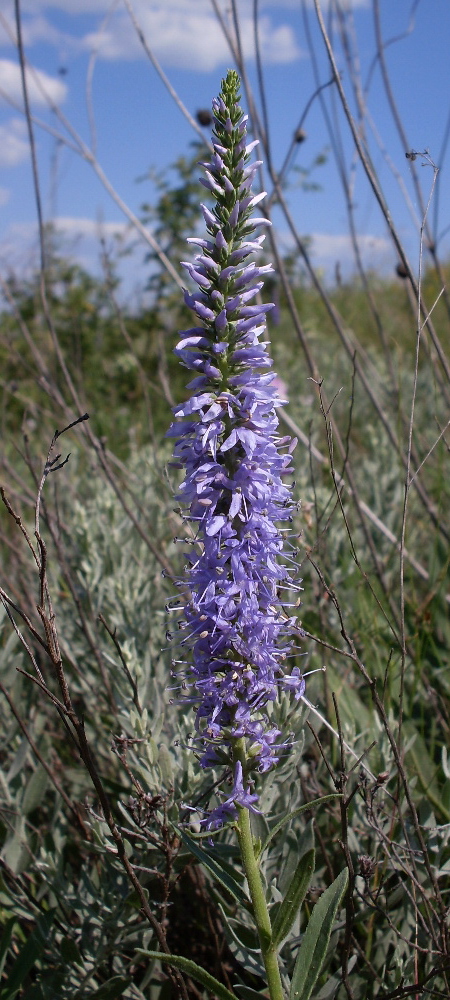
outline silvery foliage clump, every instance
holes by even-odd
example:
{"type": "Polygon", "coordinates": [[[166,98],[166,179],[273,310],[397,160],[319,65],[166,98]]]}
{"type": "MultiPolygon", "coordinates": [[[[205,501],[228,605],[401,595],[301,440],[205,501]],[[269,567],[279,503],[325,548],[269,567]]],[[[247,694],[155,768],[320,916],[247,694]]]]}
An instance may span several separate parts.
{"type": "MultiPolygon", "coordinates": [[[[169,794],[169,814],[175,823],[188,820],[183,801],[192,802],[209,784],[209,776],[198,767],[188,744],[192,721],[170,703],[169,679],[172,650],[167,648],[165,603],[171,591],[170,582],[162,577],[160,564],[128,519],[114,489],[73,450],[59,501],[66,561],[66,570],[51,558],[56,594],[55,604],[65,656],[83,669],[69,671],[72,686],[85,705],[85,719],[105,778],[113,783],[133,861],[162,874],[166,862],[148,837],[154,826],[140,828],[130,810],[131,787],[110,746],[113,733],[140,741],[129,747],[129,762],[147,792],[169,794]],[[114,713],[106,700],[99,670],[64,578],[68,566],[75,579],[78,597],[107,664],[116,702],[114,713]],[[131,674],[136,678],[145,712],[138,712],[115,650],[95,620],[99,610],[117,631],[131,674]]],[[[80,988],[98,989],[112,960],[115,975],[127,978],[135,947],[153,947],[153,933],[143,925],[106,828],[97,813],[89,778],[61,740],[53,709],[15,669],[28,666],[19,642],[3,613],[1,675],[46,761],[56,761],[67,792],[84,813],[96,850],[83,846],[72,816],[50,784],[3,699],[0,703],[3,743],[1,814],[9,820],[2,833],[2,855],[19,880],[13,884],[3,873],[1,899],[5,915],[41,926],[42,914],[27,891],[31,878],[42,903],[55,915],[50,931],[43,926],[36,947],[36,971],[46,995],[73,999],[80,988]]],[[[389,836],[396,779],[390,747],[378,719],[366,703],[347,665],[345,688],[342,683],[342,665],[327,655],[329,685],[338,692],[346,742],[359,754],[373,738],[378,742],[369,759],[373,772],[391,775],[384,787],[367,780],[366,798],[354,794],[348,812],[352,858],[371,854],[386,873],[380,890],[357,875],[356,926],[362,932],[369,918],[373,919],[373,958],[385,988],[394,989],[414,974],[414,952],[406,943],[414,938],[415,914],[401,864],[409,862],[401,830],[397,827],[398,852],[391,858],[380,835],[389,836]],[[369,803],[377,825],[367,823],[369,803]]],[[[286,692],[273,708],[275,726],[297,733],[290,757],[261,780],[259,805],[265,816],[279,817],[303,804],[303,788],[311,798],[334,790],[331,780],[316,752],[313,737],[286,692]]],[[[171,455],[166,445],[156,454],[151,448],[134,453],[127,462],[127,478],[144,528],[152,524],[154,541],[181,572],[182,546],[172,540],[183,527],[170,499],[172,488],[161,471],[171,455]]],[[[310,813],[302,813],[281,833],[261,862],[269,899],[276,908],[302,856],[310,850],[314,836],[310,813]]],[[[416,730],[408,730],[408,760],[417,748],[416,800],[429,831],[429,844],[436,871],[448,878],[448,827],[422,790],[426,787],[444,803],[427,749],[416,730]]],[[[257,967],[247,912],[212,875],[205,863],[206,890],[214,907],[221,907],[228,948],[249,980],[257,967]]],[[[332,803],[316,812],[314,824],[329,863],[340,865],[338,808],[332,803]]],[[[300,911],[281,952],[286,971],[291,975],[305,919],[300,911]]],[[[340,986],[336,947],[343,932],[338,926],[332,936],[327,964],[330,991],[340,986]]],[[[213,850],[214,861],[233,862],[236,879],[240,873],[230,831],[213,850]]],[[[141,974],[138,978],[143,992],[122,983],[124,1000],[158,994],[158,975],[152,970],[147,988],[141,974]]],[[[328,557],[332,576],[340,575],[344,549],[342,538],[334,544],[335,530],[329,533],[328,557]]],[[[356,997],[367,995],[367,978],[359,961],[350,974],[356,997]]],[[[325,885],[330,875],[319,850],[312,888],[325,885]]],[[[309,678],[308,693],[312,703],[322,702],[320,674],[309,678]]],[[[158,878],[141,873],[157,912],[158,878]]],[[[333,611],[325,604],[321,620],[332,639],[335,626],[333,611]]],[[[173,875],[175,880],[193,856],[182,846],[173,875]]],[[[297,478],[303,497],[308,495],[308,469],[299,463],[297,478]]],[[[266,820],[254,815],[255,829],[262,842],[271,830],[266,820]]],[[[171,926],[177,926],[177,896],[167,914],[171,926]]],[[[309,719],[326,743],[326,731],[316,716],[309,719]]],[[[313,528],[305,526],[305,543],[314,542],[313,528]]],[[[340,577],[349,594],[349,568],[340,577]]],[[[319,500],[327,508],[326,489],[321,486],[319,500]]],[[[322,654],[317,650],[310,663],[322,664],[322,654]]]]}
{"type": "MultiPolygon", "coordinates": [[[[116,493],[95,469],[83,470],[84,458],[73,450],[58,508],[62,523],[65,564],[59,567],[51,546],[52,582],[55,592],[55,608],[74,699],[84,707],[85,725],[107,787],[113,787],[132,860],[144,869],[142,880],[158,913],[159,881],[165,874],[167,862],[153,835],[162,819],[161,806],[150,817],[138,814],[133,789],[116,753],[127,743],[127,763],[149,797],[162,796],[170,823],[189,822],[184,800],[192,802],[210,785],[188,747],[192,720],[171,703],[169,678],[172,652],[167,643],[165,602],[171,590],[158,561],[125,515],[116,493]],[[100,612],[117,633],[128,669],[137,686],[141,709],[136,708],[131,687],[114,647],[96,619],[100,612]],[[108,698],[99,667],[100,659],[106,667],[113,697],[108,698]],[[77,607],[73,604],[67,584],[68,576],[76,589],[77,607]],[[100,654],[97,660],[92,654],[92,637],[100,654]]],[[[6,881],[1,899],[8,911],[38,922],[36,960],[44,990],[56,990],[61,998],[73,998],[80,987],[95,989],[104,981],[105,965],[114,957],[114,969],[125,998],[140,995],[126,986],[128,944],[149,948],[155,941],[151,930],[143,928],[133,894],[128,887],[109,832],[96,803],[88,775],[61,741],[54,743],[54,708],[44,698],[37,709],[35,688],[17,672],[17,667],[28,668],[17,634],[9,632],[5,613],[1,622],[2,678],[26,720],[29,732],[46,760],[57,761],[57,773],[81,814],[95,848],[91,858],[84,857],[74,819],[57,794],[3,700],[0,704],[5,740],[0,808],[9,816],[13,805],[18,819],[4,830],[2,856],[17,881],[6,881]],[[26,891],[30,877],[44,899],[49,896],[56,907],[57,919],[41,925],[41,916],[26,891]],[[40,834],[35,830],[38,810],[40,834]],[[62,859],[65,853],[70,859],[69,867],[62,859]],[[70,913],[73,928],[66,924],[70,913]]],[[[152,527],[152,538],[176,567],[181,547],[175,539],[182,523],[171,507],[170,487],[163,470],[170,453],[163,447],[157,455],[150,449],[133,454],[128,462],[127,480],[141,512],[142,528],[152,527]]],[[[263,794],[262,805],[280,815],[302,800],[299,785],[292,777],[292,762],[283,761],[263,794]]],[[[221,886],[204,890],[225,907],[232,928],[248,924],[245,913],[237,918],[228,894],[221,886]]],[[[294,726],[287,693],[273,712],[273,726],[294,726]]],[[[193,856],[180,844],[170,879],[172,887],[193,856]]],[[[251,957],[231,936],[229,947],[239,955],[244,967],[253,968],[251,957]]],[[[176,897],[168,914],[172,926],[177,927],[176,897]]],[[[261,816],[261,834],[268,832],[261,816]]]]}

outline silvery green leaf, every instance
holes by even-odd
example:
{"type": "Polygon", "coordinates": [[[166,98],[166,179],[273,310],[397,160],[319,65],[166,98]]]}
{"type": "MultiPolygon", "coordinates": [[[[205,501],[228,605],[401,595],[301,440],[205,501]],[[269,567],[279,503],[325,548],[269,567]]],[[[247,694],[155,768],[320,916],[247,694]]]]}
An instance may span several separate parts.
{"type": "Polygon", "coordinates": [[[266,973],[263,962],[259,945],[253,932],[236,920],[228,918],[221,907],[219,907],[222,917],[223,931],[229,947],[237,962],[247,971],[262,978],[265,983],[267,980],[266,973]],[[246,938],[245,942],[241,938],[246,938]]]}
{"type": "Polygon", "coordinates": [[[37,767],[32,774],[25,790],[21,806],[24,815],[27,815],[42,803],[45,791],[49,781],[47,773],[44,767],[39,763],[37,767]]]}
{"type": "Polygon", "coordinates": [[[225,870],[224,863],[207,852],[183,830],[178,829],[177,833],[191,852],[210,872],[219,883],[238,901],[246,905],[249,903],[249,898],[235,879],[230,872],[225,870]]]}
{"type": "Polygon", "coordinates": [[[0,994],[1,1000],[13,1000],[19,991],[26,977],[44,950],[49,933],[54,920],[55,911],[51,910],[39,918],[34,929],[20,949],[6,980],[3,984],[0,994]]]}
{"type": "Polygon", "coordinates": [[[261,853],[266,850],[269,844],[280,831],[294,818],[304,812],[333,799],[337,799],[341,797],[340,793],[330,793],[303,804],[292,811],[288,813],[275,823],[266,839],[263,843],[261,849],[261,853]]]}
{"type": "Polygon", "coordinates": [[[314,907],[313,911],[301,943],[295,966],[291,985],[290,1000],[309,1000],[315,985],[320,975],[326,955],[335,918],[348,884],[348,871],[346,867],[331,885],[324,892],[314,907]]]}
{"type": "MultiPolygon", "coordinates": [[[[342,984],[342,975],[332,975],[318,993],[314,995],[314,1000],[334,1000],[339,988],[342,984]]],[[[352,955],[348,963],[348,973],[350,973],[356,964],[357,959],[357,955],[352,955]]]]}
{"type": "Polygon", "coordinates": [[[159,745],[158,758],[158,763],[161,773],[163,784],[167,790],[172,788],[174,779],[173,772],[172,758],[167,746],[162,743],[159,745]]]}
{"type": "Polygon", "coordinates": [[[118,975],[111,978],[95,991],[90,993],[91,1000],[115,1000],[118,998],[123,996],[123,991],[129,986],[132,981],[130,977],[125,977],[118,975]]]}
{"type": "Polygon", "coordinates": [[[9,769],[6,775],[6,780],[9,785],[13,780],[23,769],[30,751],[30,745],[28,740],[24,737],[23,737],[9,769]]]}
{"type": "Polygon", "coordinates": [[[160,961],[184,972],[196,981],[201,983],[207,990],[219,998],[219,1000],[237,1000],[236,996],[222,984],[206,971],[199,966],[193,961],[182,956],[176,956],[159,952],[139,950],[138,954],[160,961]]]}
{"type": "Polygon", "coordinates": [[[277,948],[286,937],[293,925],[299,909],[304,899],[314,872],[315,862],[315,850],[312,848],[300,859],[284,898],[277,912],[272,928],[273,941],[277,948]]]}

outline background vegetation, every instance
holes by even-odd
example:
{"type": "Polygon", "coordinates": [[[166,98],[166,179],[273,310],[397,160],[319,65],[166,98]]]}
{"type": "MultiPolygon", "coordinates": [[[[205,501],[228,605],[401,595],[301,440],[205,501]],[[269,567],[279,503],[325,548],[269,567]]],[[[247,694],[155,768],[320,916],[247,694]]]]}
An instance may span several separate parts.
{"type": "MultiPolygon", "coordinates": [[[[185,377],[171,353],[177,331],[191,322],[158,252],[149,261],[153,306],[138,314],[120,303],[113,263],[105,257],[104,280],[95,279],[67,258],[50,230],[41,232],[44,269],[27,281],[9,278],[1,317],[2,461],[0,660],[0,998],[133,998],[200,997],[202,988],[140,954],[156,946],[194,959],[246,1000],[264,993],[263,973],[252,934],[233,834],[229,830],[213,847],[192,838],[211,790],[189,747],[192,719],[174,703],[170,619],[165,609],[183,562],[182,522],[173,499],[175,486],[165,434],[173,402],[183,397],[185,377]]],[[[349,890],[334,925],[324,971],[313,992],[315,1000],[449,996],[448,918],[450,857],[449,670],[449,402],[450,396],[448,267],[429,238],[424,208],[417,279],[392,228],[399,259],[397,273],[386,279],[359,268],[352,279],[329,288],[311,266],[307,244],[296,232],[289,259],[271,247],[278,269],[268,292],[280,308],[270,331],[275,367],[285,384],[289,405],[279,414],[284,429],[298,435],[296,493],[302,502],[295,526],[304,581],[302,623],[306,633],[297,661],[308,672],[307,703],[294,710],[286,699],[273,712],[293,738],[291,753],[260,788],[265,818],[254,818],[262,843],[273,832],[272,848],[263,860],[268,896],[276,907],[298,861],[316,846],[316,866],[308,892],[282,949],[285,972],[291,974],[300,938],[321,894],[344,866],[349,868],[349,890]],[[342,795],[315,808],[309,802],[336,791],[342,795]],[[276,820],[303,807],[277,834],[276,820]]],[[[184,240],[198,225],[197,149],[179,161],[173,184],[161,184],[159,200],[142,215],[175,268],[186,253],[184,240]]],[[[251,92],[245,92],[254,130],[264,138],[251,92]]],[[[286,207],[283,183],[271,176],[279,208],[286,207]]],[[[372,170],[362,145],[357,150],[366,171],[372,170]]],[[[234,62],[244,71],[237,45],[234,62]]]]}

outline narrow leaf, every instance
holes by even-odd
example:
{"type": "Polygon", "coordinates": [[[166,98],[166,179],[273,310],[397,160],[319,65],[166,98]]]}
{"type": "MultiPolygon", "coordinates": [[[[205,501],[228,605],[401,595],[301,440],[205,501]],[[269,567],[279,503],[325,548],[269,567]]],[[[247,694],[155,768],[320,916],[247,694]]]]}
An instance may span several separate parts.
{"type": "Polygon", "coordinates": [[[19,875],[29,861],[29,853],[27,849],[27,834],[25,817],[19,813],[16,818],[13,831],[4,844],[2,851],[2,858],[15,875],[19,875]]]}
{"type": "Polygon", "coordinates": [[[301,943],[294,970],[290,993],[290,1000],[309,1000],[322,968],[326,955],[335,918],[348,884],[348,868],[342,871],[334,882],[324,892],[314,907],[311,917],[301,943]]]}
{"type": "Polygon", "coordinates": [[[119,997],[122,997],[125,989],[129,986],[132,981],[130,977],[125,977],[118,975],[116,975],[103,984],[96,990],[90,994],[91,1000],[115,1000],[119,997]]]}
{"type": "Polygon", "coordinates": [[[6,781],[9,785],[18,774],[23,770],[30,752],[30,746],[28,740],[24,737],[23,737],[7,774],[6,775],[6,781]]]}
{"type": "Polygon", "coordinates": [[[48,1000],[49,993],[45,994],[41,985],[42,984],[35,983],[27,989],[25,993],[21,995],[21,1000],[48,1000]]]}
{"type": "Polygon", "coordinates": [[[436,765],[430,756],[425,741],[411,720],[405,723],[405,731],[411,741],[407,751],[408,759],[412,772],[416,774],[426,797],[436,811],[448,822],[450,821],[450,812],[443,797],[437,778],[440,765],[436,765]]]}
{"type": "Polygon", "coordinates": [[[248,897],[235,879],[225,870],[217,859],[212,857],[191,838],[188,834],[181,830],[177,829],[177,833],[191,852],[214,876],[217,881],[228,890],[236,900],[245,905],[249,903],[248,897]]]}
{"type": "Polygon", "coordinates": [[[27,815],[43,802],[44,794],[49,781],[47,773],[42,765],[39,764],[35,771],[32,774],[24,793],[21,808],[24,815],[27,815]]]}
{"type": "Polygon", "coordinates": [[[40,917],[36,927],[27,940],[21,947],[7,980],[0,991],[0,1000],[12,1000],[21,987],[28,973],[43,953],[54,917],[54,910],[40,917]]]}
{"type": "Polygon", "coordinates": [[[221,1000],[239,1000],[234,993],[233,993],[211,975],[199,966],[193,961],[182,956],[177,956],[159,952],[149,951],[139,949],[139,953],[154,960],[158,960],[184,972],[194,980],[201,983],[202,985],[221,1000]]]}
{"type": "Polygon", "coordinates": [[[239,995],[244,1000],[267,1000],[267,992],[259,992],[244,985],[238,984],[234,984],[234,988],[239,995]]]}
{"type": "Polygon", "coordinates": [[[278,821],[272,829],[263,844],[260,853],[262,854],[272,840],[280,831],[283,827],[289,823],[291,819],[299,815],[303,812],[311,809],[316,806],[331,800],[342,797],[341,793],[331,793],[303,804],[287,814],[278,821]]]}
{"type": "MultiPolygon", "coordinates": [[[[328,978],[318,993],[315,993],[314,1000],[334,1000],[342,984],[342,969],[340,972],[328,978]]],[[[348,963],[347,971],[350,973],[357,962],[357,955],[352,955],[348,963]]]]}
{"type": "Polygon", "coordinates": [[[223,909],[219,903],[219,910],[222,917],[223,932],[231,952],[237,962],[247,971],[266,981],[266,971],[263,963],[260,946],[255,933],[249,928],[242,924],[238,921],[227,917],[223,909]]]}
{"type": "Polygon", "coordinates": [[[173,787],[174,780],[173,777],[173,770],[171,754],[167,746],[161,743],[159,747],[158,759],[158,763],[161,773],[162,780],[165,788],[169,789],[173,787]]]}
{"type": "Polygon", "coordinates": [[[308,889],[315,866],[315,851],[312,847],[300,860],[297,866],[284,898],[278,909],[273,925],[272,934],[274,944],[277,948],[281,942],[288,934],[291,928],[308,889]]]}
{"type": "Polygon", "coordinates": [[[73,939],[69,937],[63,937],[60,944],[60,951],[64,962],[71,965],[74,964],[83,965],[83,959],[78,947],[73,939]]]}
{"type": "Polygon", "coordinates": [[[4,965],[10,942],[12,934],[13,928],[16,922],[16,917],[11,917],[5,923],[0,941],[0,975],[1,975],[4,965]]]}
{"type": "MultiPolygon", "coordinates": [[[[211,840],[212,835],[214,835],[216,831],[203,830],[199,832],[195,832],[191,830],[189,836],[196,841],[207,840],[211,840]]],[[[230,822],[221,827],[219,832],[221,833],[226,830],[231,829],[235,829],[236,824],[235,820],[231,820],[230,822]]]]}

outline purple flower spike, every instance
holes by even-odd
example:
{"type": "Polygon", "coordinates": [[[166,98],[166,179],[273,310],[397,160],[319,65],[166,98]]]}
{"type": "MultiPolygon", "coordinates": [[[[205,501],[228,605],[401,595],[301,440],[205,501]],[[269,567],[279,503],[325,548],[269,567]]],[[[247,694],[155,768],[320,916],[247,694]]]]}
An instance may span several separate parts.
{"type": "Polygon", "coordinates": [[[239,105],[239,77],[230,70],[214,103],[214,153],[206,168],[206,185],[217,198],[213,212],[202,205],[208,237],[189,240],[202,250],[192,263],[183,263],[199,290],[185,293],[185,301],[201,324],[182,334],[176,351],[183,365],[194,372],[191,400],[177,407],[169,435],[177,438],[173,464],[186,472],[178,495],[195,535],[184,577],[177,583],[184,594],[180,645],[187,653],[182,679],[186,702],[196,708],[196,740],[202,766],[232,768],[233,788],[204,822],[211,831],[236,818],[238,806],[256,811],[257,796],[248,780],[251,771],[265,772],[275,765],[288,743],[270,721],[267,706],[284,690],[299,700],[305,691],[300,668],[286,669],[299,628],[281,605],[299,586],[292,554],[284,553],[284,538],[277,523],[291,521],[294,508],[291,489],[283,480],[292,473],[290,439],[279,436],[276,408],[281,405],[266,343],[260,339],[265,332],[265,316],[273,306],[247,302],[258,297],[263,283],[257,279],[271,271],[271,265],[258,266],[248,258],[260,250],[264,237],[254,237],[254,228],[269,221],[251,218],[252,209],[265,197],[250,190],[256,165],[249,162],[254,143],[247,143],[246,119],[239,105]],[[243,766],[235,754],[237,741],[245,741],[247,763],[243,766]]]}

